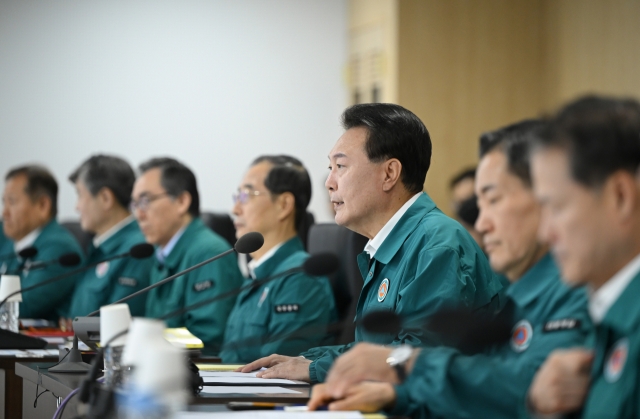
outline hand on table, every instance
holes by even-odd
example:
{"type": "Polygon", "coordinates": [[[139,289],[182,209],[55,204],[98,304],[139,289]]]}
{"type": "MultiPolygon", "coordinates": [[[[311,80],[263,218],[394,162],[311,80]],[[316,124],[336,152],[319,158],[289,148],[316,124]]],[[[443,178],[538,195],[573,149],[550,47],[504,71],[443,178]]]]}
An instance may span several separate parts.
{"type": "Polygon", "coordinates": [[[268,369],[259,372],[255,375],[260,378],[278,378],[310,382],[309,369],[311,361],[301,357],[291,357],[274,354],[267,357],[261,358],[238,369],[237,372],[250,372],[264,368],[268,369]]]}
{"type": "Polygon", "coordinates": [[[393,348],[366,343],[359,343],[350,350],[341,356],[335,361],[328,374],[326,382],[327,387],[324,391],[329,392],[334,399],[341,399],[345,396],[347,389],[356,384],[366,380],[384,382],[394,384],[398,384],[397,372],[387,364],[386,360],[389,356],[393,348]]]}
{"type": "Polygon", "coordinates": [[[376,412],[385,408],[391,408],[395,403],[396,395],[392,384],[376,382],[362,382],[349,387],[342,398],[338,399],[333,397],[326,384],[319,384],[313,387],[311,399],[308,403],[309,410],[315,410],[322,406],[328,405],[328,410],[357,410],[363,412],[376,412]]]}

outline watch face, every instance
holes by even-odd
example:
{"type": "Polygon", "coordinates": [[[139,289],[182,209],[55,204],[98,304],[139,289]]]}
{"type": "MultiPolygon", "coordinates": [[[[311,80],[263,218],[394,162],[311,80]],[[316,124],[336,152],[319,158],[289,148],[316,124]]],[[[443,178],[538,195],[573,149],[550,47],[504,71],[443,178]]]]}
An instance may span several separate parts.
{"type": "Polygon", "coordinates": [[[404,363],[408,360],[412,353],[413,349],[410,345],[403,345],[396,348],[391,352],[389,357],[387,361],[391,366],[404,363]]]}

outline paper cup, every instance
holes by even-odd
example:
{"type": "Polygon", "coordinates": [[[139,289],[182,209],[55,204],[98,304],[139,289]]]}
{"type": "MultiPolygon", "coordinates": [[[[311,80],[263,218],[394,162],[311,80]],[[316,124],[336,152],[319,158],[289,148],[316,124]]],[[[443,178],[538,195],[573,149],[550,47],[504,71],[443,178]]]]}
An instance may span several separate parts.
{"type": "Polygon", "coordinates": [[[147,350],[144,356],[139,358],[139,361],[133,373],[133,383],[136,389],[146,394],[165,397],[177,397],[178,401],[186,394],[187,382],[187,371],[185,355],[182,350],[171,345],[161,345],[147,350]]]}
{"type": "Polygon", "coordinates": [[[134,318],[130,326],[127,336],[123,356],[122,363],[127,366],[137,366],[141,359],[147,356],[147,351],[168,343],[164,338],[165,322],[161,320],[142,318],[134,318]]]}
{"type": "Polygon", "coordinates": [[[101,338],[100,343],[103,348],[107,344],[112,347],[121,346],[125,344],[127,335],[125,333],[111,341],[113,337],[122,332],[128,330],[131,322],[131,317],[129,307],[127,304],[116,304],[114,305],[104,306],[100,308],[100,334],[101,338]]]}
{"type": "MultiPolygon", "coordinates": [[[[21,286],[20,277],[16,275],[2,275],[0,278],[0,301],[4,300],[6,297],[14,292],[21,290],[21,286]]],[[[20,292],[6,300],[9,302],[22,302],[22,296],[20,292]]]]}

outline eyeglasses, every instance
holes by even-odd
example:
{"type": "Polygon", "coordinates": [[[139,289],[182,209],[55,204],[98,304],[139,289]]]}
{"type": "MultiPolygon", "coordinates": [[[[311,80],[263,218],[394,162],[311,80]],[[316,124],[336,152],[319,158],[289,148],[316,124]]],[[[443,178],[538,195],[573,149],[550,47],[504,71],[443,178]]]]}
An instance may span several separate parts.
{"type": "Polygon", "coordinates": [[[251,190],[240,190],[239,188],[238,192],[232,195],[232,200],[234,204],[234,205],[239,203],[242,204],[246,204],[252,196],[258,196],[263,195],[263,193],[259,191],[251,190]]]}
{"type": "Polygon", "coordinates": [[[131,212],[135,212],[135,210],[146,211],[148,210],[149,206],[152,202],[165,196],[169,196],[168,192],[164,192],[159,194],[151,195],[145,195],[141,196],[138,200],[131,200],[129,207],[131,212]]]}

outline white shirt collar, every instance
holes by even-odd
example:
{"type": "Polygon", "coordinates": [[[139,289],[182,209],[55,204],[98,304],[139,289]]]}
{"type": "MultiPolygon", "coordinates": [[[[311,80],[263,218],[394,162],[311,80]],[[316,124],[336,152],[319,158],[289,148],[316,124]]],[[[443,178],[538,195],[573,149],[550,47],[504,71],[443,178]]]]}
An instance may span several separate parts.
{"type": "Polygon", "coordinates": [[[130,215],[117,223],[108,230],[99,236],[93,237],[93,244],[95,248],[97,248],[106,241],[127,225],[133,221],[135,217],[132,215],[130,215]]]}
{"type": "Polygon", "coordinates": [[[402,206],[391,218],[376,235],[374,238],[368,241],[364,249],[369,254],[370,258],[374,257],[377,251],[396,225],[409,208],[420,196],[424,192],[420,192],[415,195],[402,206]]]}
{"type": "Polygon", "coordinates": [[[17,253],[26,248],[32,246],[39,236],[42,230],[41,226],[40,228],[37,228],[29,233],[24,237],[18,241],[14,243],[14,249],[16,253],[17,253]]]}
{"type": "Polygon", "coordinates": [[[253,259],[247,263],[247,266],[250,276],[255,279],[255,269],[256,269],[275,254],[280,247],[285,243],[283,241],[272,248],[268,251],[259,259],[253,259]]]}
{"type": "Polygon", "coordinates": [[[591,294],[589,304],[589,312],[595,325],[601,323],[610,308],[617,300],[632,280],[640,270],[640,253],[624,267],[619,271],[608,281],[597,290],[591,294]]]}

